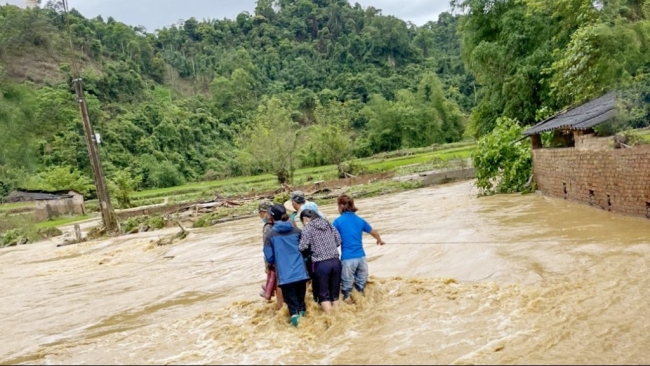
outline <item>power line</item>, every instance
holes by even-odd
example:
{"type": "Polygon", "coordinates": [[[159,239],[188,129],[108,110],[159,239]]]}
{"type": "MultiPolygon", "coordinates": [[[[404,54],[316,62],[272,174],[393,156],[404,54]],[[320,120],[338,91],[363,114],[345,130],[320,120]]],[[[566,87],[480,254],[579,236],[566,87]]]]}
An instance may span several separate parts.
{"type": "MultiPolygon", "coordinates": [[[[431,241],[421,242],[398,242],[385,244],[384,247],[400,245],[486,245],[490,244],[501,245],[541,244],[599,244],[598,240],[590,239],[567,239],[563,240],[543,239],[537,240],[525,240],[514,242],[496,241],[498,240],[486,241],[441,241],[435,242],[431,241]]],[[[147,261],[117,260],[119,264],[143,264],[149,266],[165,262],[176,265],[177,264],[216,264],[218,260],[203,259],[205,260],[177,260],[172,257],[164,257],[147,261]]],[[[650,237],[645,241],[639,241],[634,243],[626,242],[626,245],[650,244],[650,237]]],[[[368,243],[367,246],[375,245],[368,243]]]]}
{"type": "MultiPolygon", "coordinates": [[[[507,245],[532,244],[551,244],[555,243],[560,244],[582,244],[587,243],[600,244],[604,244],[621,241],[625,240],[625,244],[629,245],[636,244],[650,244],[650,236],[646,239],[641,239],[634,243],[630,243],[628,239],[623,238],[619,239],[614,237],[615,238],[608,238],[606,243],[601,239],[591,239],[587,238],[579,239],[546,239],[506,241],[495,240],[473,241],[426,241],[420,242],[400,241],[392,243],[389,240],[386,245],[467,245],[465,244],[474,245],[490,244],[507,245]]],[[[371,245],[370,242],[365,245],[371,245]]]]}

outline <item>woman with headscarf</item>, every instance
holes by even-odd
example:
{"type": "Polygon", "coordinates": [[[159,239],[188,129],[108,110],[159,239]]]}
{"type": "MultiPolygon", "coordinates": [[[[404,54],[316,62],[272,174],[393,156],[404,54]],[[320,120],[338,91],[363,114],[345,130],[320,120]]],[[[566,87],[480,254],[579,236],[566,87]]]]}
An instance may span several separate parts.
{"type": "Polygon", "coordinates": [[[340,293],[341,273],[341,263],[339,259],[338,247],[341,245],[341,238],[338,231],[326,220],[320,216],[317,211],[306,209],[301,212],[300,219],[305,227],[302,232],[299,248],[301,252],[309,252],[311,257],[312,265],[312,289],[314,297],[321,306],[325,313],[329,313],[336,304],[339,298],[340,293]]]}

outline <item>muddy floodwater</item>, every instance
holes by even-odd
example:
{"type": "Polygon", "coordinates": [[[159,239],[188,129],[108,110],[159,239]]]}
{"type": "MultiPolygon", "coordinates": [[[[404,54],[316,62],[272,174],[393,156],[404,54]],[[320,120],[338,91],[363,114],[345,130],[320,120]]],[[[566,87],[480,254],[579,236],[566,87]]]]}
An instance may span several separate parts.
{"type": "MultiPolygon", "coordinates": [[[[564,201],[535,195],[513,195],[478,199],[470,181],[357,201],[360,212],[381,234],[388,245],[378,248],[370,236],[364,237],[371,277],[366,297],[354,296],[355,304],[342,304],[332,316],[322,315],[308,296],[308,314],[297,329],[288,324],[286,307],[278,312],[258,295],[265,278],[261,250],[261,220],[253,219],[193,230],[185,241],[161,248],[150,242],[179,229],[174,228],[57,248],[55,241],[0,250],[1,297],[0,308],[0,362],[40,364],[302,364],[648,364],[650,354],[650,220],[626,217],[564,201]]],[[[322,207],[330,220],[338,216],[333,205],[322,207]]]]}

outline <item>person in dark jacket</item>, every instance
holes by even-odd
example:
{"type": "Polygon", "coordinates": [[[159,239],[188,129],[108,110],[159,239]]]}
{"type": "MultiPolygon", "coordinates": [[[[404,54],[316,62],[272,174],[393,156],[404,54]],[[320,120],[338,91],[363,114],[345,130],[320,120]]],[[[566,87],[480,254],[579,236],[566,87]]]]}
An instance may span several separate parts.
{"type": "MultiPolygon", "coordinates": [[[[274,266],[268,264],[265,259],[265,272],[267,276],[266,282],[262,286],[261,296],[267,300],[271,300],[271,299],[275,293],[276,298],[276,309],[281,309],[284,303],[281,290],[277,285],[276,272],[274,266]]],[[[263,230],[263,244],[265,241],[267,236],[272,230],[274,222],[272,218],[268,215],[268,211],[273,205],[272,201],[264,201],[258,205],[258,212],[263,223],[264,223],[263,230]]]]}
{"type": "Polygon", "coordinates": [[[275,266],[278,285],[282,291],[284,301],[288,306],[291,318],[291,322],[294,326],[298,326],[300,317],[305,315],[306,309],[305,299],[306,291],[306,283],[309,278],[299,246],[301,231],[290,222],[284,206],[280,205],[274,205],[269,209],[268,214],[274,221],[273,229],[266,237],[263,251],[267,263],[275,266]]]}
{"type": "Polygon", "coordinates": [[[341,281],[341,273],[342,269],[337,248],[341,245],[341,238],[339,232],[325,219],[320,216],[318,212],[308,209],[304,209],[301,213],[300,219],[305,227],[302,233],[299,247],[300,251],[309,251],[313,265],[312,287],[315,298],[325,312],[329,313],[336,304],[339,298],[341,281]]]}

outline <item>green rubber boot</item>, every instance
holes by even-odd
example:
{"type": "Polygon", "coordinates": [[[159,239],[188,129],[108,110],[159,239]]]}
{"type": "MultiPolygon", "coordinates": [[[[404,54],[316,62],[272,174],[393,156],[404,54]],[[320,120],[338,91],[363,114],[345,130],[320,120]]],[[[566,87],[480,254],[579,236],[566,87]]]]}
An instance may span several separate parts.
{"type": "Polygon", "coordinates": [[[291,324],[295,327],[297,327],[299,323],[299,321],[300,315],[293,315],[291,318],[291,324]]]}

